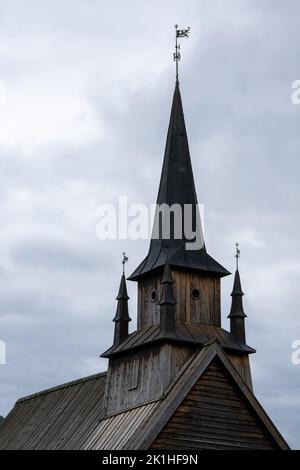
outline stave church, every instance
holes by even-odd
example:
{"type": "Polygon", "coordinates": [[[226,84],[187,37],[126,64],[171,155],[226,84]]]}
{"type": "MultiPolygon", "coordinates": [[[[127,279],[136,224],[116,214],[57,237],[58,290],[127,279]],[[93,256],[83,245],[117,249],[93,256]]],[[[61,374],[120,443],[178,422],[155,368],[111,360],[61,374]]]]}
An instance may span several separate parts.
{"type": "MultiPolygon", "coordinates": [[[[230,322],[230,332],[223,329],[221,323],[221,279],[231,274],[207,253],[205,243],[198,249],[187,250],[185,237],[166,239],[162,237],[151,238],[148,254],[127,280],[137,283],[138,294],[136,331],[129,334],[130,313],[125,274],[121,276],[112,331],[112,346],[101,355],[109,361],[106,371],[47,389],[19,399],[9,414],[0,424],[0,449],[50,450],[128,450],[151,449],[196,450],[220,450],[289,449],[288,445],[254,395],[249,357],[256,351],[246,343],[246,315],[243,308],[243,291],[237,262],[233,283],[231,309],[227,312],[230,322]]],[[[190,205],[198,210],[198,206],[179,84],[177,74],[157,200],[158,205],[190,205]]]]}

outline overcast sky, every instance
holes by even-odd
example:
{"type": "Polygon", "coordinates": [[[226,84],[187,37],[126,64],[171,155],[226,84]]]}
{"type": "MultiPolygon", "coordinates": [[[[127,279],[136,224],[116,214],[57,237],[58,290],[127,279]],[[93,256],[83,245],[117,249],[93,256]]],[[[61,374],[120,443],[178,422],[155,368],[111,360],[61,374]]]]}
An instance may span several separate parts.
{"type": "MultiPolygon", "coordinates": [[[[96,209],[100,203],[114,202],[119,195],[127,195],[131,203],[155,203],[158,186],[175,78],[173,60],[174,24],[191,27],[191,36],[181,44],[180,82],[198,198],[205,206],[205,235],[208,252],[229,270],[234,270],[234,243],[239,240],[242,254],[240,265],[247,319],[247,343],[258,350],[252,358],[253,383],[256,395],[291,446],[300,449],[300,367],[291,363],[291,343],[300,337],[299,291],[300,279],[299,203],[300,107],[291,102],[291,83],[300,77],[300,4],[298,0],[194,0],[184,1],[50,0],[0,0],[0,339],[7,344],[7,364],[0,367],[0,414],[6,415],[17,399],[24,395],[105,369],[107,362],[98,356],[111,345],[117,292],[121,270],[121,255],[124,248],[130,257],[126,272],[131,273],[147,252],[148,241],[99,241],[96,236],[96,209]]],[[[227,329],[232,275],[222,281],[223,326],[227,329]]],[[[135,321],[136,303],[136,283],[129,283],[130,315],[135,321]]]]}

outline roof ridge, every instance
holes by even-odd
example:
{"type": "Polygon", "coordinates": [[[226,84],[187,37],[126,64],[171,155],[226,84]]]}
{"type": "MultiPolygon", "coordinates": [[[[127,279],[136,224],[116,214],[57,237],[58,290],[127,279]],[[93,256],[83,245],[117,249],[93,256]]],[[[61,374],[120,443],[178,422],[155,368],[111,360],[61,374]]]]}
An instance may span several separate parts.
{"type": "Polygon", "coordinates": [[[24,396],[17,400],[16,404],[28,400],[57,391],[58,390],[84,382],[98,378],[102,376],[106,376],[107,372],[108,371],[106,371],[98,373],[68,382],[52,387],[48,388],[32,394],[24,396]]]}

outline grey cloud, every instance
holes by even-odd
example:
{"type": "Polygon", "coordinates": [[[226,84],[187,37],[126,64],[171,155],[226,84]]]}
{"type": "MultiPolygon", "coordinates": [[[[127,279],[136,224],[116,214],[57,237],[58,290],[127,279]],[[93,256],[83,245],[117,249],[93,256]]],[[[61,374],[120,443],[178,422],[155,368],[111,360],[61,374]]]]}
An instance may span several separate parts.
{"type": "Polygon", "coordinates": [[[95,252],[91,252],[87,247],[81,247],[78,245],[71,246],[67,241],[63,243],[55,240],[28,240],[24,241],[15,247],[12,257],[14,263],[21,265],[26,268],[26,265],[33,266],[49,270],[53,269],[58,270],[64,269],[71,270],[78,270],[82,271],[87,270],[97,270],[101,267],[104,270],[109,268],[109,261],[103,257],[101,259],[95,252]]]}
{"type": "MultiPolygon", "coordinates": [[[[300,446],[297,430],[299,419],[299,369],[290,362],[290,344],[299,334],[298,294],[300,278],[299,265],[299,129],[300,108],[290,103],[291,82],[299,78],[299,3],[268,0],[226,2],[222,1],[183,2],[113,2],[95,1],[88,8],[81,2],[3,2],[0,39],[5,46],[1,51],[2,76],[17,99],[29,93],[56,96],[73,96],[88,104],[86,113],[74,116],[74,130],[80,118],[95,125],[96,133],[82,142],[76,140],[76,135],[59,137],[51,131],[46,141],[29,148],[0,145],[0,199],[1,221],[0,246],[0,337],[8,343],[8,364],[0,369],[1,390],[0,414],[5,414],[19,396],[106,368],[105,363],[96,357],[110,345],[115,302],[120,273],[120,255],[125,248],[129,255],[128,273],[142,260],[149,242],[124,240],[101,242],[95,236],[95,210],[98,203],[115,201],[118,195],[125,194],[134,202],[155,202],[168,123],[174,80],[172,57],[173,37],[172,25],[176,22],[191,26],[192,36],[182,45],[181,88],[195,178],[200,202],[205,203],[205,232],[208,251],[230,270],[234,269],[234,242],[241,241],[241,272],[245,298],[248,343],[258,350],[252,359],[255,391],[277,425],[295,448],[300,446]]],[[[222,305],[224,325],[229,307],[232,278],[223,279],[222,305]]],[[[129,283],[131,318],[136,315],[136,284],[129,283]]],[[[63,112],[57,100],[57,115],[63,112]]]]}

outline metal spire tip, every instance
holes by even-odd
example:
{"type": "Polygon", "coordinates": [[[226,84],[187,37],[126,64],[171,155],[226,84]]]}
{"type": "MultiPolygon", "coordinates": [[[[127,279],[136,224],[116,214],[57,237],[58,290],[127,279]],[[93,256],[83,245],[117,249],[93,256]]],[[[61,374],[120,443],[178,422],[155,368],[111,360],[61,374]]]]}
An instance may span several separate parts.
{"type": "Polygon", "coordinates": [[[125,263],[128,262],[128,257],[127,257],[125,252],[123,252],[123,257],[122,261],[123,269],[123,274],[125,274],[125,263]]]}
{"type": "Polygon", "coordinates": [[[236,248],[236,252],[235,256],[236,260],[236,270],[238,270],[239,264],[238,266],[240,255],[239,243],[237,243],[235,244],[236,248]]]}
{"type": "Polygon", "coordinates": [[[189,37],[190,29],[190,27],[189,27],[185,29],[178,29],[178,25],[176,23],[175,28],[175,51],[173,54],[173,60],[175,61],[176,65],[176,82],[178,82],[178,63],[181,58],[180,49],[180,44],[178,44],[178,38],[182,38],[189,37]]]}

